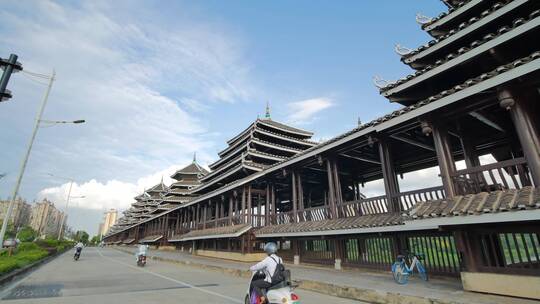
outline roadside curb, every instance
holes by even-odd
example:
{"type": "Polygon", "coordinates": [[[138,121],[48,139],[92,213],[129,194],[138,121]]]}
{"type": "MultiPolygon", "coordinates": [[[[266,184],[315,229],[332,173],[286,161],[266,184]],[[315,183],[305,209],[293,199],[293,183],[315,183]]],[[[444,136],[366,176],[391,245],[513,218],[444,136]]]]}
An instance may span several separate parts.
{"type": "Polygon", "coordinates": [[[14,281],[16,278],[28,273],[41,266],[42,265],[47,263],[64,253],[70,250],[68,249],[61,252],[58,252],[45,258],[23,267],[12,271],[4,275],[0,276],[0,287],[4,286],[8,283],[14,281]]]}
{"type": "MultiPolygon", "coordinates": [[[[469,301],[462,301],[455,299],[445,299],[425,297],[389,292],[371,289],[346,286],[340,286],[324,282],[309,280],[294,280],[298,284],[298,288],[315,292],[327,295],[378,304],[474,304],[469,301]]],[[[189,261],[185,261],[148,255],[153,260],[195,267],[238,277],[248,278],[252,275],[250,271],[203,264],[189,261]]],[[[113,247],[115,249],[122,252],[133,254],[131,251],[121,248],[113,247]]]]}

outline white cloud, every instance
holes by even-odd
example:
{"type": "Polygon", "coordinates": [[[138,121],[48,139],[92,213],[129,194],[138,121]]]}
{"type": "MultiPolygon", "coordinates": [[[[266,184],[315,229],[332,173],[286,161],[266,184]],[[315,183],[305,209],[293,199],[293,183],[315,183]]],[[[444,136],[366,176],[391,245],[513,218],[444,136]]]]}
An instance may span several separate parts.
{"type": "MultiPolygon", "coordinates": [[[[87,124],[74,126],[58,126],[40,130],[34,146],[22,189],[24,197],[39,192],[38,199],[47,196],[62,206],[66,196],[67,186],[51,187],[52,181],[43,178],[44,172],[75,177],[79,182],[74,185],[73,194],[81,193],[87,197],[78,201],[79,208],[100,209],[115,207],[121,209],[128,207],[134,195],[160,181],[162,172],[167,183],[172,169],[189,165],[193,152],[197,151],[201,163],[211,162],[214,144],[207,131],[207,122],[195,115],[220,103],[229,103],[248,100],[254,90],[248,64],[243,60],[242,43],[221,24],[203,24],[179,17],[170,23],[155,17],[152,7],[144,7],[145,3],[91,2],[64,4],[44,0],[33,2],[14,1],[0,11],[0,42],[4,48],[18,54],[25,70],[47,73],[54,67],[57,73],[44,119],[86,119],[87,124]]],[[[8,166],[1,168],[7,172],[16,172],[19,162],[19,150],[25,146],[37,104],[45,88],[28,80],[28,75],[20,72],[9,85],[15,96],[0,112],[0,141],[9,142],[12,149],[0,149],[0,157],[8,166]]],[[[3,179],[11,184],[11,173],[3,179]]],[[[0,194],[9,195],[2,189],[0,194]]]]}
{"type": "MultiPolygon", "coordinates": [[[[104,183],[96,181],[95,179],[80,183],[74,182],[72,187],[71,194],[72,197],[84,196],[84,198],[74,199],[70,204],[73,208],[103,210],[111,208],[122,210],[128,209],[134,201],[134,197],[160,182],[162,178],[164,183],[168,186],[174,181],[170,177],[175,171],[181,168],[181,166],[172,166],[168,168],[140,178],[134,183],[116,180],[111,180],[104,183]]],[[[59,186],[43,189],[37,196],[39,200],[46,198],[54,202],[57,202],[57,206],[63,209],[69,190],[70,183],[65,183],[59,186]]]]}
{"type": "Polygon", "coordinates": [[[287,120],[292,123],[301,124],[305,124],[310,122],[314,120],[316,114],[323,110],[335,105],[331,99],[323,97],[318,97],[320,98],[316,98],[293,102],[288,104],[288,109],[289,113],[287,120]]]}

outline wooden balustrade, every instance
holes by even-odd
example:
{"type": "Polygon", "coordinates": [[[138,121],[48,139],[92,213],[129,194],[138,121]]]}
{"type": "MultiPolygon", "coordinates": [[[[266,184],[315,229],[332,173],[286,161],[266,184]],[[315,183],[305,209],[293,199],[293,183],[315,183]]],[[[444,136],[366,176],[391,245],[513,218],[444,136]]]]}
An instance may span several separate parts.
{"type": "Polygon", "coordinates": [[[508,189],[519,189],[525,186],[532,185],[532,179],[528,170],[525,158],[521,157],[486,165],[474,167],[456,171],[451,177],[456,190],[456,193],[460,195],[508,189]]]}
{"type": "Polygon", "coordinates": [[[419,202],[442,199],[446,197],[443,186],[437,186],[433,187],[410,191],[402,192],[392,197],[397,197],[399,203],[400,211],[405,211],[410,209],[419,202]]]}
{"type": "Polygon", "coordinates": [[[371,214],[377,214],[384,213],[388,212],[388,204],[386,195],[379,196],[353,201],[345,202],[341,204],[338,204],[338,212],[340,217],[350,217],[371,214]]]}

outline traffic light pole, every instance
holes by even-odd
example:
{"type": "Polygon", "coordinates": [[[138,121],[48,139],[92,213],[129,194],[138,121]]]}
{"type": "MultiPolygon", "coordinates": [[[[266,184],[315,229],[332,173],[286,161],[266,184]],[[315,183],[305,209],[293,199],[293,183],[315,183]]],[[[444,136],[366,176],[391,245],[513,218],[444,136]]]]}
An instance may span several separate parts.
{"type": "Polygon", "coordinates": [[[55,73],[54,69],[52,75],[49,79],[49,83],[41,104],[39,111],[36,117],[33,132],[28,145],[27,150],[22,162],[20,170],[15,187],[12,194],[10,203],[0,231],[0,248],[2,248],[5,234],[7,229],[8,222],[11,217],[16,199],[25,170],[37,131],[38,131],[42,116],[47,103],[49,94],[54,80],[55,80],[55,73]]]}
{"type": "Polygon", "coordinates": [[[5,66],[4,71],[0,80],[0,102],[8,99],[12,97],[10,92],[6,90],[8,83],[12,73],[22,70],[22,65],[17,62],[18,56],[14,54],[11,54],[8,60],[4,60],[0,58],[0,65],[5,66]]]}

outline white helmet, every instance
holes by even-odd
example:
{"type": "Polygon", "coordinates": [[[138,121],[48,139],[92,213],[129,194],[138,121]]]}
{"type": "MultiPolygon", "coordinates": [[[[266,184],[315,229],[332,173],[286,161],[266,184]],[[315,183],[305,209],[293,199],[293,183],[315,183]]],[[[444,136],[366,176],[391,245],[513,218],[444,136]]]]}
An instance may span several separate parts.
{"type": "Polygon", "coordinates": [[[264,247],[264,251],[269,255],[277,253],[277,245],[273,242],[268,242],[270,243],[266,243],[264,247]]]}

